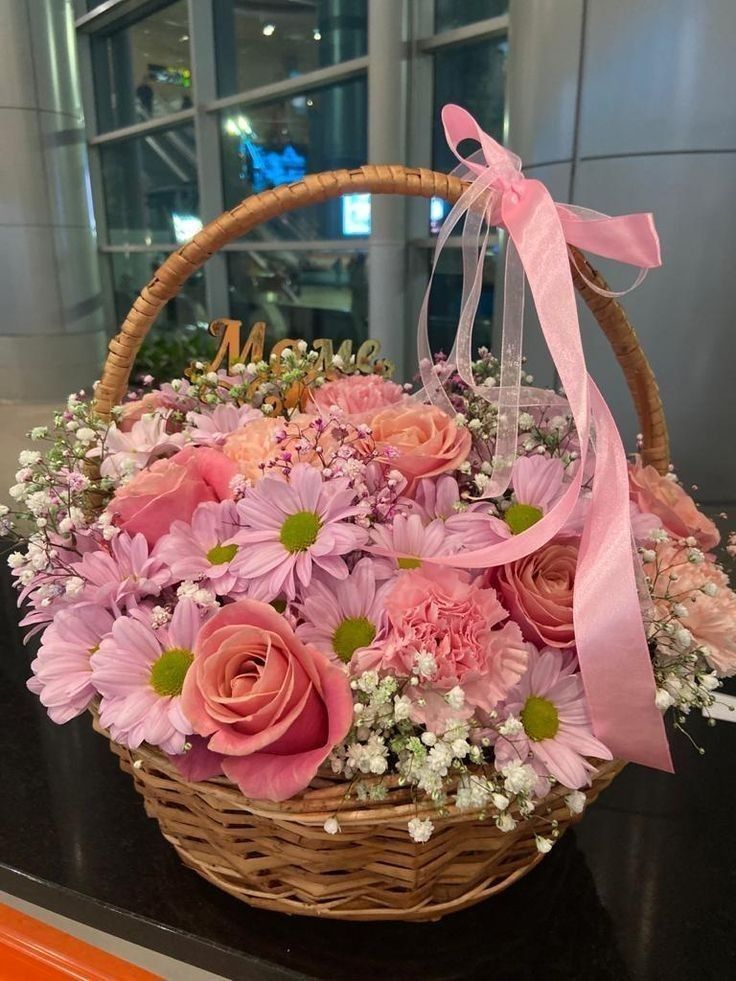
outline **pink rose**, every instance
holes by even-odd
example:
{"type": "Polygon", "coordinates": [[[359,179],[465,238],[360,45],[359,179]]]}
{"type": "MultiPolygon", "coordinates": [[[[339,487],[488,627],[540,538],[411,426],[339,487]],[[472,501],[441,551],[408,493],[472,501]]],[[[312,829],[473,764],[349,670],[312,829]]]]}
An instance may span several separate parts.
{"type": "Polygon", "coordinates": [[[188,522],[199,504],[210,501],[219,501],[232,497],[229,485],[238,468],[218,450],[205,447],[187,447],[168,459],[158,460],[118,490],[108,508],[117,525],[131,536],[141,532],[152,547],[176,520],[188,522]]]}
{"type": "Polygon", "coordinates": [[[665,529],[671,534],[679,538],[695,537],[700,547],[705,550],[710,550],[718,544],[720,536],[715,524],[699,511],[694,501],[678,483],[666,476],[661,476],[653,466],[642,466],[639,457],[635,463],[629,465],[629,475],[630,497],[638,506],[641,511],[652,513],[660,518],[665,529]]]}
{"type": "Polygon", "coordinates": [[[467,459],[471,445],[471,435],[467,429],[458,427],[452,418],[436,406],[410,402],[389,407],[376,414],[370,422],[376,444],[382,448],[392,447],[397,455],[386,455],[391,466],[401,472],[408,482],[406,494],[411,494],[415,485],[421,478],[435,476],[455,469],[467,459]]]}
{"type": "Polygon", "coordinates": [[[180,400],[173,395],[169,395],[159,391],[146,392],[140,399],[124,403],[122,407],[122,416],[118,423],[118,427],[121,432],[129,432],[133,426],[137,422],[145,415],[153,412],[158,409],[174,409],[180,406],[180,400]]]}
{"type": "Polygon", "coordinates": [[[197,733],[208,738],[211,752],[222,754],[222,770],[250,799],[286,800],[306,788],[334,746],[347,734],[353,719],[352,696],[346,672],[317,649],[300,641],[284,618],[269,605],[253,600],[242,600],[226,605],[201,628],[195,642],[195,659],[185,678],[181,707],[197,733]]]}
{"type": "Polygon", "coordinates": [[[406,687],[406,692],[413,702],[412,718],[438,732],[452,718],[469,717],[475,709],[489,711],[506,696],[527,669],[528,650],[518,626],[510,621],[494,589],[472,580],[469,574],[455,569],[428,566],[400,574],[386,601],[389,629],[386,641],[355,654],[350,666],[354,675],[371,668],[403,677],[417,677],[418,685],[406,687]],[[464,704],[451,706],[446,693],[459,686],[464,696],[464,704]]]}
{"type": "Polygon", "coordinates": [[[539,646],[562,648],[570,647],[574,642],[573,619],[573,590],[578,551],[577,546],[568,542],[551,542],[534,553],[498,569],[495,574],[496,584],[514,620],[519,623],[525,638],[539,646]]]}
{"type": "Polygon", "coordinates": [[[354,424],[370,422],[377,412],[387,406],[406,400],[406,396],[401,386],[378,375],[365,375],[355,374],[327,382],[322,386],[310,392],[311,402],[307,407],[308,411],[313,408],[326,417],[334,406],[341,409],[347,419],[354,424]]]}

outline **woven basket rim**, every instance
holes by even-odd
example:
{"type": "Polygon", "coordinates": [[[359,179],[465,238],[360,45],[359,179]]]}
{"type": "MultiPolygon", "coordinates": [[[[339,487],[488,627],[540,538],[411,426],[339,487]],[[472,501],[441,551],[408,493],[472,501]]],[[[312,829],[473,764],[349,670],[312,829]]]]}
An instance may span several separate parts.
{"type": "MultiPolygon", "coordinates": [[[[194,793],[221,798],[227,805],[261,817],[271,817],[288,824],[321,827],[328,818],[337,816],[342,827],[372,825],[379,826],[407,820],[415,816],[428,817],[447,823],[464,823],[497,816],[501,812],[492,807],[470,810],[460,809],[452,802],[440,808],[429,798],[414,798],[411,786],[400,786],[396,774],[383,777],[363,773],[353,780],[346,780],[323,767],[305,790],[284,801],[255,800],[246,797],[234,782],[223,776],[197,781],[188,780],[162,751],[145,743],[133,750],[114,741],[101,725],[96,710],[92,709],[94,729],[109,740],[112,748],[122,758],[126,757],[133,770],[145,765],[147,772],[158,772],[167,779],[187,787],[194,793]],[[346,798],[345,792],[359,783],[369,786],[385,785],[388,795],[382,800],[360,800],[353,794],[346,798]]],[[[617,775],[625,765],[625,761],[615,759],[610,761],[593,761],[596,768],[591,777],[591,786],[599,779],[617,775]]],[[[545,797],[538,801],[535,810],[539,812],[563,799],[572,790],[557,783],[545,797]]],[[[512,806],[508,812],[519,818],[518,809],[512,806]]]]}

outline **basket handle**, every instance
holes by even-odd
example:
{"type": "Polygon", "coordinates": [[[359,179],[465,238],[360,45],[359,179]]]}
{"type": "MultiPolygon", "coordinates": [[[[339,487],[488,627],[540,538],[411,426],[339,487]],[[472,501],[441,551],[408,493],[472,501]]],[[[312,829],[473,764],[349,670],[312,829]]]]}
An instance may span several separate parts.
{"type": "MultiPolygon", "coordinates": [[[[167,302],[176,295],[188,278],[222,247],[265,221],[289,211],[349,193],[399,194],[424,198],[439,197],[454,205],[467,186],[458,178],[421,168],[410,168],[400,165],[367,165],[356,169],[330,171],[307,176],[300,181],[250,196],[234,208],[210,222],[187,243],[167,258],[133,304],[118,334],[111,340],[101,379],[95,390],[94,409],[101,418],[109,419],[111,410],[124,396],[135,358],[152,324],[167,302]]],[[[573,281],[607,338],[623,371],[635,405],[643,438],[642,459],[664,474],[669,466],[669,441],[662,402],[653,372],[634,330],[623,309],[614,297],[600,295],[587,284],[578,270],[599,287],[606,289],[606,283],[576,248],[570,247],[575,260],[571,265],[573,281]]]]}

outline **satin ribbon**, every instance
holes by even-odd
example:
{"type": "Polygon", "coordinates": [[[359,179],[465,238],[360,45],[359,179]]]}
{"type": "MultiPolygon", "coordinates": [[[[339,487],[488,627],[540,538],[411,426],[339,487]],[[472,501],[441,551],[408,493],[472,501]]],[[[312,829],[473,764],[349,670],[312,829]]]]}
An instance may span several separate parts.
{"type": "Polygon", "coordinates": [[[432,273],[419,316],[418,351],[424,398],[452,413],[453,409],[434,366],[428,336],[428,301],[438,257],[453,228],[464,216],[463,249],[463,291],[458,331],[450,359],[468,387],[499,407],[499,428],[490,480],[483,496],[499,496],[507,489],[516,448],[519,406],[550,404],[550,394],[521,386],[521,345],[524,281],[528,282],[545,340],[563,387],[580,443],[580,464],[560,500],[529,530],[490,546],[457,555],[422,558],[427,562],[470,570],[510,563],[540,549],[562,529],[579,498],[593,431],[597,442],[590,506],[580,544],[573,601],[576,647],[594,732],[617,757],[672,772],[672,765],[662,718],[655,704],[656,691],[637,591],[631,531],[626,457],[612,414],[586,370],[567,244],[638,267],[637,286],[647,269],[661,265],[658,239],[651,214],[636,214],[612,217],[570,205],[556,204],[542,182],[522,176],[520,159],[485,134],[471,115],[458,106],[447,105],[442,114],[447,141],[472,182],[448,214],[438,237],[432,273]],[[508,232],[500,385],[492,389],[476,385],[472,372],[472,330],[480,296],[483,264],[492,224],[508,232]],[[477,140],[481,153],[465,159],[458,151],[460,141],[477,140]]]}

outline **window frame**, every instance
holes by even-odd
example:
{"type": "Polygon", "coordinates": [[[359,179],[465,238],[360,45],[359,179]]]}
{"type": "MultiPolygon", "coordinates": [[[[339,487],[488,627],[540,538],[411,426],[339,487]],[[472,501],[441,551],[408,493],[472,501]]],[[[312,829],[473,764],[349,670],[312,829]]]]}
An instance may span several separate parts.
{"type": "MultiPolygon", "coordinates": [[[[131,243],[111,244],[107,228],[100,158],[101,149],[134,136],[149,134],[188,121],[194,124],[201,219],[205,225],[224,211],[219,113],[232,106],[252,106],[297,94],[304,94],[360,76],[368,78],[368,160],[381,163],[408,160],[418,166],[431,167],[431,121],[434,87],[434,54],[454,46],[508,36],[508,13],[437,33],[434,29],[434,4],[421,0],[394,0],[388,5],[368,0],[367,55],[226,96],[217,96],[215,36],[212,0],[187,0],[194,106],[120,129],[98,132],[92,60],[92,42],[166,6],[170,0],[106,0],[89,12],[84,0],[75,0],[77,37],[86,125],[92,196],[107,311],[111,325],[115,323],[111,262],[108,257],[121,253],[157,253],[177,250],[179,243],[156,243],[154,247],[131,243]],[[402,81],[399,101],[389,93],[384,77],[387,71],[402,81]],[[398,121],[387,139],[386,120],[398,121]]],[[[417,314],[427,282],[428,251],[434,248],[434,239],[428,235],[427,202],[411,199],[405,209],[391,209],[374,197],[371,237],[275,243],[273,249],[355,252],[366,248],[370,256],[369,293],[369,331],[388,345],[400,371],[408,375],[417,363],[412,331],[407,326],[417,314]],[[378,280],[388,245],[401,250],[403,263],[398,311],[395,296],[387,298],[378,280]],[[387,301],[394,303],[393,322],[400,320],[404,328],[400,341],[386,333],[387,301]]],[[[229,302],[226,252],[268,251],[264,243],[239,240],[225,246],[205,266],[205,296],[210,316],[227,316],[229,302]]],[[[504,143],[508,128],[508,100],[505,93],[504,143]]],[[[460,241],[449,241],[446,248],[459,248],[460,241]]]]}

